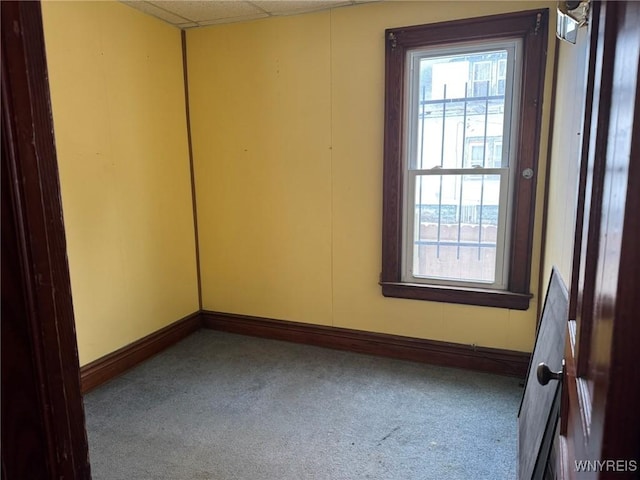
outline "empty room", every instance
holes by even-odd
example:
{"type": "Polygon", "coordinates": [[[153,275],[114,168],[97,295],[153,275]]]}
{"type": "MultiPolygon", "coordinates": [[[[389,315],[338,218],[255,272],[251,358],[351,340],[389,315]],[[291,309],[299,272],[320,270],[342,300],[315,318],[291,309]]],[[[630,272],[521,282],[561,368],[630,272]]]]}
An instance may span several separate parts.
{"type": "Polygon", "coordinates": [[[639,226],[632,213],[640,206],[638,84],[640,5],[634,2],[462,1],[111,1],[3,2],[3,281],[2,366],[3,476],[17,478],[174,479],[381,479],[631,478],[638,472],[640,385],[631,361],[640,330],[635,320],[639,226]]]}

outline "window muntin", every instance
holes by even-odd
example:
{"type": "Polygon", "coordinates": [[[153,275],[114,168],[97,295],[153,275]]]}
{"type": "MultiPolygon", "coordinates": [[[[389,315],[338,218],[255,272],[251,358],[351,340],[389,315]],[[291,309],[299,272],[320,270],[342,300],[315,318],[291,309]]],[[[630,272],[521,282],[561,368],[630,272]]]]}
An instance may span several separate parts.
{"type": "Polygon", "coordinates": [[[515,60],[521,47],[520,40],[513,40],[460,46],[412,49],[407,52],[407,91],[406,106],[408,131],[406,155],[404,159],[404,237],[402,282],[444,285],[473,286],[497,289],[507,289],[510,199],[513,188],[513,169],[509,168],[509,157],[514,154],[511,139],[516,133],[516,123],[519,94],[514,81],[519,72],[515,60]],[[504,73],[504,90],[499,94],[499,73],[504,73]]]}

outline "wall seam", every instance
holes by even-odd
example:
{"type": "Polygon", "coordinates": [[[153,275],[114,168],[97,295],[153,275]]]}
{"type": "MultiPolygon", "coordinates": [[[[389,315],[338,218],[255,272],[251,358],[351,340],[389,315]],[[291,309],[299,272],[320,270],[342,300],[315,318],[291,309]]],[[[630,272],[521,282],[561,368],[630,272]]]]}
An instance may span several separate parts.
{"type": "Polygon", "coordinates": [[[330,268],[330,313],[331,325],[335,327],[334,300],[334,246],[335,242],[334,233],[334,190],[333,161],[333,127],[334,123],[333,112],[333,85],[334,87],[333,66],[333,9],[329,9],[329,14],[329,106],[329,137],[330,141],[329,152],[329,169],[330,191],[330,259],[331,263],[330,268]]]}
{"type": "Polygon", "coordinates": [[[188,152],[189,160],[190,176],[191,194],[193,213],[194,238],[197,286],[198,304],[198,310],[203,310],[202,293],[201,268],[200,259],[199,237],[195,177],[195,170],[194,166],[191,129],[188,81],[187,50],[186,34],[185,30],[181,30],[182,64],[183,71],[184,93],[187,134],[188,152]]]}

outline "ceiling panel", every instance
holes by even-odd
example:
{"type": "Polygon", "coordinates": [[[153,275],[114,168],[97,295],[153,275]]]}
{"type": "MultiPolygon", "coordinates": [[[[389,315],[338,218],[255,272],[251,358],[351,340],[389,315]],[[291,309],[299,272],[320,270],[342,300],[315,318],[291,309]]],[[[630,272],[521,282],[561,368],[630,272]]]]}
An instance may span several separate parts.
{"type": "Polygon", "coordinates": [[[148,2],[194,22],[202,22],[216,19],[235,18],[252,15],[263,14],[264,12],[249,2],[228,0],[224,1],[167,1],[162,0],[148,2]]]}
{"type": "Polygon", "coordinates": [[[158,7],[148,2],[144,1],[124,1],[122,2],[145,13],[151,15],[167,22],[173,24],[185,23],[187,20],[171,12],[158,7]]]}
{"type": "Polygon", "coordinates": [[[259,0],[257,1],[251,2],[272,15],[285,15],[295,13],[307,12],[321,10],[339,6],[349,5],[353,2],[346,0],[320,1],[276,0],[267,0],[263,1],[259,0]]]}
{"type": "Polygon", "coordinates": [[[231,23],[243,21],[248,21],[263,18],[269,17],[268,13],[262,13],[258,14],[238,17],[224,18],[216,19],[200,22],[198,22],[198,26],[207,26],[219,24],[231,23]]]}
{"type": "Polygon", "coordinates": [[[254,0],[250,1],[236,0],[212,0],[204,1],[182,0],[159,0],[141,1],[121,0],[126,4],[130,6],[180,28],[184,29],[217,24],[252,20],[272,16],[297,14],[368,2],[377,0],[254,0]]]}

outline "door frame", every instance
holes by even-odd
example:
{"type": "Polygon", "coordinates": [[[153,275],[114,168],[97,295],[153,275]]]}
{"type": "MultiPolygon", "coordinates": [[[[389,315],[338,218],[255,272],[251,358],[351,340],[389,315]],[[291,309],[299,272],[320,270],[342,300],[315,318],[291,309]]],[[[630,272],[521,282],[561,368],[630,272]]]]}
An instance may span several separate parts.
{"type": "Polygon", "coordinates": [[[8,480],[25,478],[90,479],[87,437],[80,384],[79,365],[57,162],[48,81],[43,28],[40,2],[1,1],[2,41],[1,71],[2,115],[2,247],[2,477],[8,480]]]}

